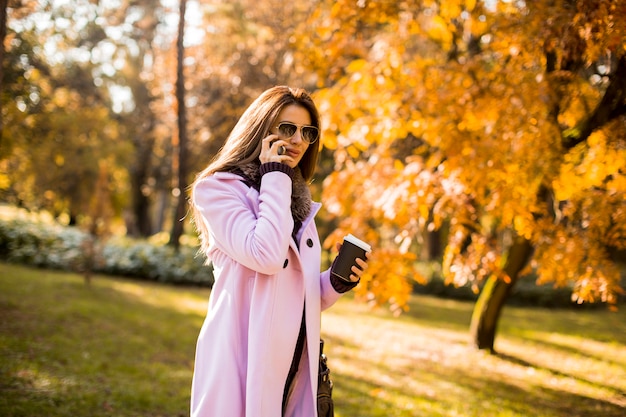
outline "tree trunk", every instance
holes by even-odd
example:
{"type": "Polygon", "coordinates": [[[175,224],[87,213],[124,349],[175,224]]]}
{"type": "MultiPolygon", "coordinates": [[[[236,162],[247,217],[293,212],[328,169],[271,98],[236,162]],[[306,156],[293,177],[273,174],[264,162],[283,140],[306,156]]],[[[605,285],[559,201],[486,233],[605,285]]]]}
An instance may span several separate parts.
{"type": "Polygon", "coordinates": [[[187,183],[187,150],[186,117],[185,94],[185,82],[183,62],[184,58],[184,29],[186,5],[186,0],[180,0],[178,33],[177,46],[177,73],[176,92],[178,107],[178,158],[177,162],[178,166],[178,199],[173,221],[173,225],[169,243],[171,245],[178,249],[184,225],[183,220],[185,215],[187,183]]]}
{"type": "Polygon", "coordinates": [[[426,232],[427,259],[430,261],[440,260],[442,256],[443,250],[442,246],[441,229],[437,229],[435,230],[426,232]]]}
{"type": "Polygon", "coordinates": [[[511,247],[504,267],[504,271],[510,279],[508,282],[495,276],[491,276],[484,287],[475,305],[472,317],[470,329],[474,344],[477,349],[488,350],[493,353],[495,352],[494,345],[497,326],[504,305],[513,287],[518,280],[519,274],[531,257],[533,248],[529,240],[521,237],[516,237],[511,247]]]}
{"type": "MultiPolygon", "coordinates": [[[[4,43],[6,35],[6,18],[7,14],[8,0],[0,0],[0,97],[3,97],[3,93],[4,63],[4,58],[5,54],[4,43]]],[[[4,121],[2,115],[3,112],[2,103],[0,99],[0,149],[2,149],[4,121]]]]}
{"type": "Polygon", "coordinates": [[[624,105],[626,98],[626,56],[623,56],[618,60],[615,71],[610,75],[610,82],[608,87],[600,102],[588,119],[587,119],[579,126],[577,126],[578,134],[571,137],[564,135],[562,142],[565,148],[569,149],[586,140],[594,131],[621,116],[626,114],[626,105],[624,105]]]}
{"type": "Polygon", "coordinates": [[[130,171],[132,211],[132,216],[130,220],[130,224],[127,224],[128,234],[135,237],[148,237],[153,233],[152,224],[152,218],[150,210],[151,205],[149,194],[143,190],[149,181],[153,146],[153,139],[149,138],[142,140],[138,139],[134,141],[136,148],[136,159],[130,171]]]}

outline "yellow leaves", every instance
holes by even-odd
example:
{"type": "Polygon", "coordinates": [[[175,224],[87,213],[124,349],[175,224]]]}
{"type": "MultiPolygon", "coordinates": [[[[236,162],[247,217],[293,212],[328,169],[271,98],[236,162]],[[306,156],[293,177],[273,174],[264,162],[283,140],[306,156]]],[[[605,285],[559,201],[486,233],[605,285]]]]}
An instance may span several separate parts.
{"type": "Polygon", "coordinates": [[[611,223],[607,229],[605,235],[607,244],[619,250],[626,250],[626,200],[622,198],[622,201],[612,212],[610,217],[611,223]]]}
{"type": "Polygon", "coordinates": [[[9,177],[4,173],[0,172],[0,190],[6,190],[10,187],[11,183],[11,181],[9,177]]]}
{"type": "Polygon", "coordinates": [[[457,126],[459,130],[464,131],[477,131],[481,129],[483,125],[483,121],[478,118],[473,112],[469,111],[465,113],[462,121],[457,126]]]}
{"type": "Polygon", "coordinates": [[[479,38],[487,32],[489,28],[489,24],[486,20],[472,19],[468,24],[469,29],[472,35],[479,38]]]}
{"type": "Polygon", "coordinates": [[[453,39],[453,34],[449,25],[442,17],[436,15],[425,21],[423,25],[427,35],[433,39],[441,44],[444,50],[448,50],[451,48],[453,39]]]}
{"type": "MultiPolygon", "coordinates": [[[[338,230],[367,235],[385,258],[363,282],[363,298],[385,302],[393,299],[391,291],[403,291],[403,283],[413,275],[411,261],[404,256],[418,252],[422,233],[444,226],[449,233],[444,259],[445,278],[456,285],[477,285],[486,275],[503,275],[501,253],[507,253],[507,234],[517,234],[542,247],[543,255],[534,267],[541,268],[542,279],[563,279],[562,285],[571,285],[580,275],[591,292],[578,291],[580,299],[600,298],[601,282],[614,291],[612,272],[603,265],[590,262],[591,257],[603,258],[600,248],[604,245],[618,247],[626,235],[625,190],[626,142],[624,121],[593,134],[588,141],[564,155],[560,140],[564,129],[579,129],[605,92],[586,78],[563,70],[546,74],[545,48],[556,47],[556,60],[565,63],[558,37],[551,46],[531,41],[558,9],[555,5],[534,5],[522,8],[516,2],[495,2],[491,7],[473,0],[423,1],[418,8],[407,8],[395,17],[391,12],[378,19],[370,15],[372,8],[348,7],[349,1],[340,1],[338,16],[366,27],[368,38],[356,36],[352,26],[337,35],[342,42],[360,43],[359,53],[330,57],[337,76],[326,79],[328,88],[315,94],[324,118],[324,146],[333,149],[337,170],[326,180],[323,201],[340,222],[338,230]],[[597,276],[587,270],[568,267],[572,261],[602,270],[597,276]],[[479,51],[468,51],[470,35],[481,38],[479,51]],[[376,31],[362,22],[383,22],[376,31]],[[552,205],[550,191],[558,201],[552,205]],[[555,233],[566,224],[570,229],[555,233]]],[[[553,19],[570,19],[562,14],[553,19]]]]}
{"type": "Polygon", "coordinates": [[[346,69],[346,73],[333,88],[323,89],[316,92],[315,98],[323,118],[322,125],[324,129],[324,145],[330,149],[344,149],[352,159],[358,157],[361,152],[365,151],[377,143],[389,143],[407,134],[407,129],[399,119],[404,91],[397,91],[392,79],[381,74],[391,71],[397,71],[387,66],[389,62],[378,64],[358,59],[351,62],[346,69]]]}
{"type": "Polygon", "coordinates": [[[59,107],[63,108],[67,107],[71,99],[70,94],[71,96],[71,93],[68,89],[64,88],[59,88],[54,90],[54,98],[55,104],[59,107]]]}
{"type": "Polygon", "coordinates": [[[471,11],[475,8],[476,4],[476,0],[465,0],[465,8],[467,11],[471,11]]]}
{"type": "MultiPolygon", "coordinates": [[[[565,156],[559,177],[553,182],[556,198],[562,201],[571,199],[577,194],[594,187],[605,187],[612,192],[626,193],[624,186],[626,179],[623,171],[626,166],[626,147],[624,138],[614,137],[609,139],[604,131],[596,131],[591,134],[586,143],[582,143],[575,147],[565,156]]],[[[608,130],[612,136],[616,134],[616,130],[608,130]]]]}
{"type": "Polygon", "coordinates": [[[447,1],[440,1],[438,5],[439,9],[439,15],[448,21],[454,19],[459,19],[464,11],[471,12],[475,8],[476,4],[476,0],[449,0],[447,1]]]}
{"type": "Polygon", "coordinates": [[[447,247],[445,248],[442,269],[446,283],[461,286],[470,285],[475,288],[476,283],[482,281],[489,275],[502,273],[499,266],[500,258],[485,235],[480,233],[475,232],[467,225],[460,224],[450,229],[450,236],[447,247]]]}
{"type": "MultiPolygon", "coordinates": [[[[439,43],[444,51],[450,50],[456,37],[464,36],[458,33],[459,29],[457,26],[461,21],[463,25],[463,31],[469,32],[478,37],[486,32],[489,25],[484,18],[480,19],[472,17],[472,13],[476,7],[477,0],[448,0],[450,1],[427,2],[423,5],[430,11],[421,15],[419,21],[426,35],[436,42],[439,43]]],[[[419,33],[419,30],[413,30],[413,33],[419,33]]]]}
{"type": "MultiPolygon", "coordinates": [[[[352,61],[351,61],[347,68],[346,69],[347,72],[353,74],[359,74],[359,72],[364,70],[368,62],[364,59],[357,59],[352,61]]],[[[357,80],[361,77],[360,76],[356,78],[357,80]]]]}
{"type": "Polygon", "coordinates": [[[514,217],[514,228],[517,233],[527,239],[531,239],[532,236],[535,229],[534,224],[531,213],[527,212],[526,211],[525,215],[518,215],[514,217]]]}
{"type": "Polygon", "coordinates": [[[415,260],[415,256],[411,254],[399,254],[395,248],[374,248],[372,256],[368,262],[369,267],[366,273],[362,276],[360,284],[354,290],[357,298],[366,301],[372,306],[387,304],[392,312],[397,315],[406,310],[409,298],[411,294],[413,282],[425,282],[424,278],[412,266],[415,260]]]}
{"type": "Polygon", "coordinates": [[[558,116],[559,123],[563,129],[575,129],[579,123],[587,117],[590,109],[595,107],[601,98],[599,91],[585,79],[575,77],[570,73],[566,71],[559,71],[551,76],[554,85],[561,96],[559,104],[560,112],[558,116]]]}
{"type": "Polygon", "coordinates": [[[595,61],[601,56],[605,54],[607,50],[615,50],[616,48],[623,47],[626,34],[626,25],[623,18],[626,12],[626,5],[620,1],[615,1],[609,2],[602,1],[598,2],[581,2],[577,4],[577,12],[572,20],[574,24],[575,31],[571,34],[576,36],[584,43],[584,47],[579,47],[584,53],[584,57],[588,63],[595,61]]]}
{"type": "Polygon", "coordinates": [[[577,233],[575,231],[552,226],[552,230],[547,229],[552,238],[541,242],[537,247],[533,264],[538,275],[538,284],[554,283],[555,287],[571,287],[573,292],[572,300],[578,303],[589,302],[598,302],[613,303],[617,301],[615,297],[623,291],[619,288],[620,278],[619,270],[615,264],[609,260],[604,247],[593,240],[588,239],[586,235],[577,233]]]}
{"type": "Polygon", "coordinates": [[[415,268],[415,241],[419,230],[418,223],[425,224],[428,218],[432,195],[438,182],[434,176],[424,175],[423,166],[418,158],[408,159],[406,163],[378,155],[378,158],[370,160],[347,161],[340,171],[334,173],[325,181],[323,200],[328,211],[332,213],[341,221],[325,241],[325,247],[330,248],[347,232],[353,233],[373,245],[374,258],[370,261],[370,267],[356,291],[359,297],[373,304],[389,304],[394,312],[399,313],[405,308],[414,280],[423,280],[415,268]]]}
{"type": "Polygon", "coordinates": [[[360,154],[360,152],[357,148],[353,147],[347,147],[346,150],[351,158],[357,159],[360,154]]]}

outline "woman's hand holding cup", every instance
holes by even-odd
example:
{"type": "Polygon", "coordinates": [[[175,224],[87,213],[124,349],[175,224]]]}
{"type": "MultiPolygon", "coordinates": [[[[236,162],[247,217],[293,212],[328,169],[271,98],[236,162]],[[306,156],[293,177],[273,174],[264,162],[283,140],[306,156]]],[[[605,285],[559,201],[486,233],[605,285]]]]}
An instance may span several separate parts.
{"type": "Polygon", "coordinates": [[[348,234],[344,238],[343,244],[339,243],[337,245],[338,254],[331,268],[331,273],[345,281],[352,282],[358,282],[368,266],[367,261],[369,258],[371,250],[371,246],[352,235],[348,234]]]}

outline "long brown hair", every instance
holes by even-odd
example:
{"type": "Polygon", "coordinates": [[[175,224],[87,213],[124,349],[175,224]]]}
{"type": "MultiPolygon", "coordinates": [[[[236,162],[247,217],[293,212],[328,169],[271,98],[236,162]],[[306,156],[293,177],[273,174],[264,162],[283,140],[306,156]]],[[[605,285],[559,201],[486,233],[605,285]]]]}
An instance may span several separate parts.
{"type": "MultiPolygon", "coordinates": [[[[230,171],[238,167],[252,163],[260,163],[259,158],[262,146],[262,139],[268,136],[280,113],[285,107],[293,104],[301,106],[308,111],[311,119],[311,124],[321,130],[319,112],[311,97],[304,89],[285,86],[275,86],[263,92],[245,111],[229,135],[224,145],[206,168],[198,174],[194,182],[191,186],[191,208],[193,219],[202,241],[202,249],[206,250],[208,246],[208,232],[205,228],[193,203],[195,188],[198,182],[216,172],[225,171],[230,171]]],[[[298,165],[304,180],[309,181],[313,178],[319,152],[319,142],[315,142],[309,146],[298,165]]]]}

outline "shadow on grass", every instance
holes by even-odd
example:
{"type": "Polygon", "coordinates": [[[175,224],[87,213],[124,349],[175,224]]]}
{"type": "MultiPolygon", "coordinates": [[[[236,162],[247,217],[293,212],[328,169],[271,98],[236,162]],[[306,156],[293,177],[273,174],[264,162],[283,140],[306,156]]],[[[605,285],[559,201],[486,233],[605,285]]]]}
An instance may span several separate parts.
{"type": "MultiPolygon", "coordinates": [[[[617,367],[626,367],[626,356],[621,356],[614,360],[606,355],[603,355],[599,352],[591,352],[582,346],[576,347],[562,343],[547,340],[544,338],[528,336],[525,339],[539,345],[568,354],[575,355],[597,361],[601,361],[617,367]]],[[[626,355],[626,351],[622,353],[626,355]]]]}
{"type": "Polygon", "coordinates": [[[625,306],[621,306],[620,310],[614,312],[599,308],[593,311],[575,308],[554,310],[542,308],[531,308],[505,307],[502,314],[500,329],[507,332],[520,334],[526,338],[528,333],[520,333],[526,330],[533,331],[537,329],[538,320],[540,320],[540,328],[543,333],[553,333],[593,340],[599,342],[618,343],[626,346],[626,315],[625,306]]]}
{"type": "Polygon", "coordinates": [[[340,376],[335,389],[336,406],[342,416],[357,416],[362,417],[381,416],[422,416],[439,417],[457,415],[481,417],[505,415],[523,417],[587,417],[591,416],[624,417],[624,408],[609,402],[552,389],[534,390],[530,391],[513,384],[496,381],[491,383],[484,380],[454,374],[455,385],[460,385],[467,391],[473,391],[473,395],[466,397],[465,402],[461,402],[420,393],[416,393],[406,389],[379,389],[375,382],[340,376]],[[398,404],[404,404],[399,409],[398,404]]]}
{"type": "Polygon", "coordinates": [[[439,328],[462,329],[468,329],[470,324],[473,310],[473,303],[466,301],[460,301],[445,299],[441,299],[423,296],[413,296],[409,302],[409,310],[401,316],[418,322],[425,322],[430,326],[439,328]]]}
{"type": "MultiPolygon", "coordinates": [[[[572,373],[567,373],[551,367],[538,365],[539,364],[528,362],[527,360],[510,355],[501,353],[495,355],[501,359],[517,365],[538,370],[542,370],[547,372],[552,375],[566,378],[576,380],[585,384],[587,384],[599,389],[608,389],[614,392],[615,395],[622,398],[624,404],[626,404],[626,393],[618,387],[611,386],[605,380],[602,384],[589,379],[578,376],[572,373]]],[[[604,359],[601,358],[593,358],[600,361],[604,359]]],[[[579,353],[579,352],[572,349],[575,353],[579,353]]]]}
{"type": "MultiPolygon", "coordinates": [[[[392,416],[449,416],[453,415],[472,416],[489,416],[580,417],[595,416],[624,417],[624,407],[611,401],[588,397],[557,388],[553,389],[529,384],[520,380],[504,381],[497,371],[477,373],[424,360],[416,360],[413,364],[402,367],[386,365],[376,358],[359,362],[358,367],[368,370],[368,376],[356,378],[333,369],[333,377],[335,384],[334,396],[338,412],[343,416],[375,417],[392,416]]],[[[497,356],[503,361],[513,362],[520,367],[535,368],[533,364],[507,356],[497,356]]],[[[340,337],[330,337],[329,343],[344,346],[349,345],[349,341],[340,337]]],[[[547,369],[547,371],[568,378],[572,376],[547,369]]],[[[341,355],[335,358],[350,361],[350,355],[341,355]]],[[[333,356],[329,360],[332,367],[333,356]]]]}
{"type": "MultiPolygon", "coordinates": [[[[348,336],[336,331],[327,337],[331,370],[335,361],[348,364],[346,372],[344,366],[334,370],[335,394],[339,416],[381,417],[386,416],[532,416],[552,417],[601,416],[626,416],[626,398],[621,385],[614,379],[603,382],[584,377],[585,368],[578,375],[536,362],[509,354],[491,355],[474,350],[467,344],[469,320],[473,306],[469,303],[416,297],[415,308],[399,320],[408,324],[400,328],[390,314],[377,313],[378,319],[388,321],[387,327],[399,331],[423,333],[416,337],[406,332],[408,340],[400,346],[407,352],[380,353],[380,349],[359,351],[364,347],[348,336]],[[431,344],[421,346],[420,342],[431,344]]],[[[611,341],[612,345],[592,340],[595,333],[577,327],[602,318],[611,312],[559,312],[558,316],[552,310],[511,308],[508,312],[506,331],[501,332],[511,346],[524,350],[527,340],[545,347],[547,351],[562,350],[559,366],[567,369],[568,361],[588,358],[607,364],[607,358],[585,352],[584,343],[596,348],[612,346],[617,353],[621,346],[610,335],[621,332],[620,316],[609,316],[611,321],[596,332],[605,332],[600,339],[611,341]],[[542,334],[560,331],[566,343],[579,343],[578,348],[539,340],[542,334]]],[[[372,321],[357,313],[344,316],[341,306],[338,313],[348,324],[368,320],[363,329],[392,350],[397,337],[386,338],[379,320],[372,321]]],[[[624,363],[608,360],[617,367],[618,373],[623,371],[624,363]]]]}

